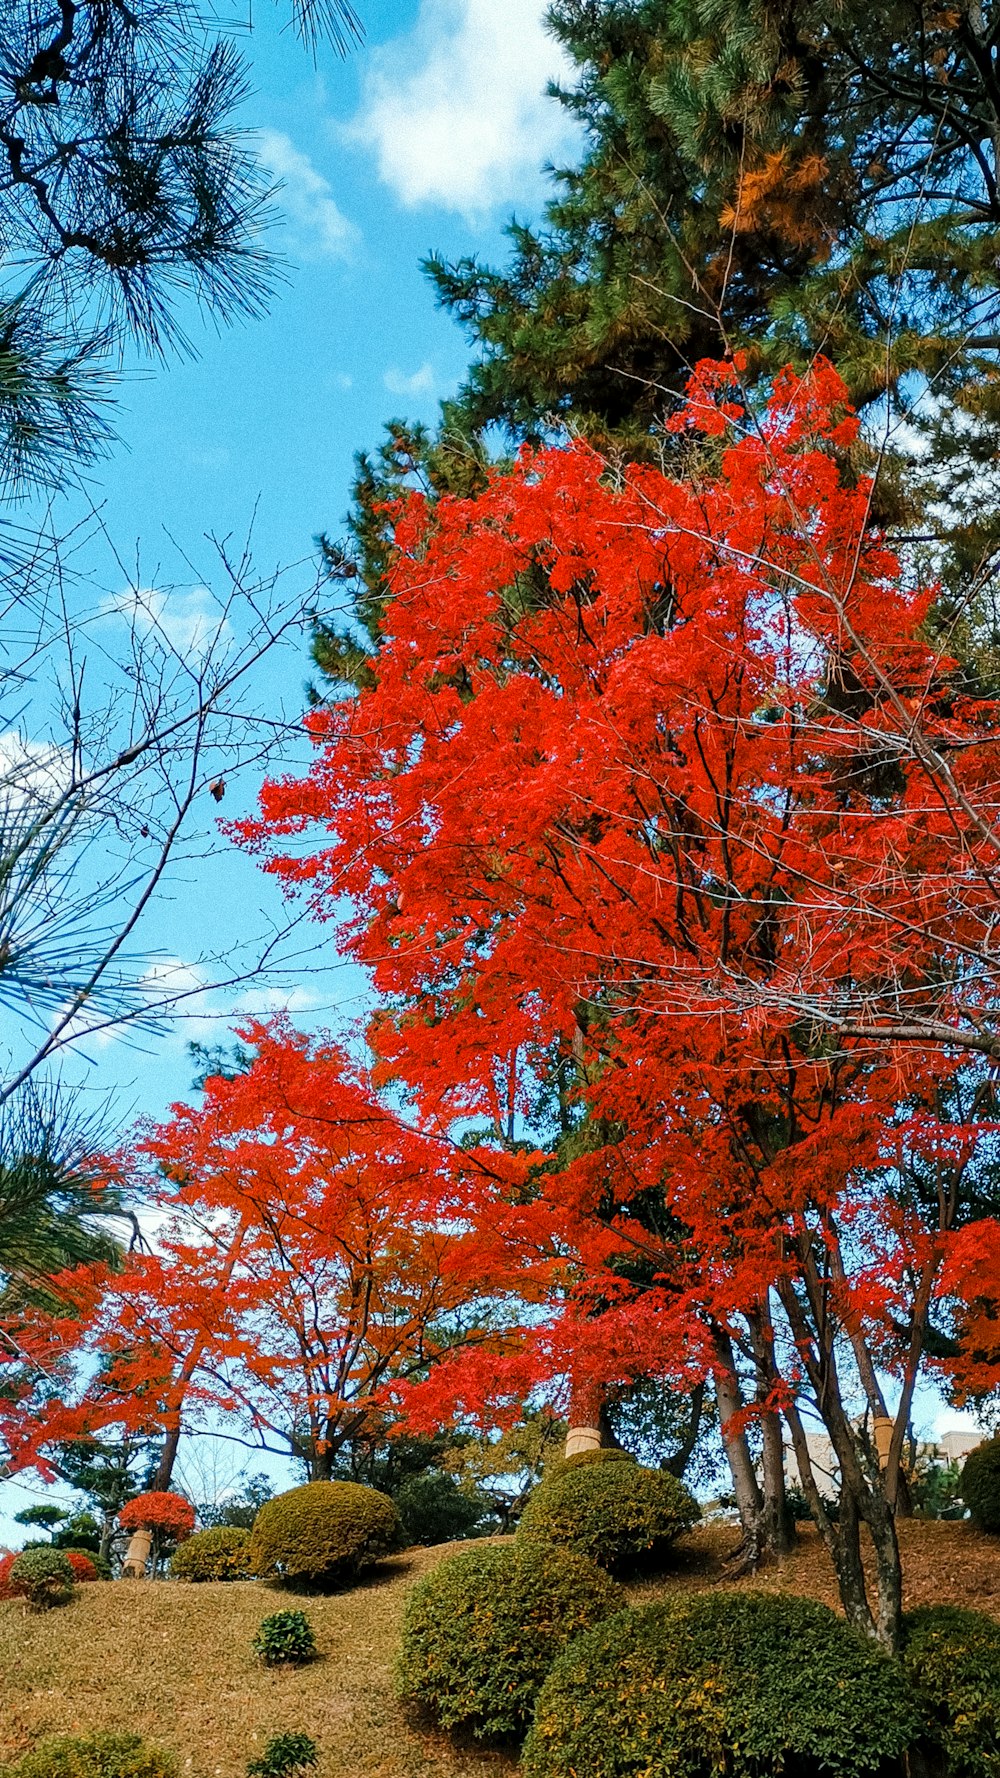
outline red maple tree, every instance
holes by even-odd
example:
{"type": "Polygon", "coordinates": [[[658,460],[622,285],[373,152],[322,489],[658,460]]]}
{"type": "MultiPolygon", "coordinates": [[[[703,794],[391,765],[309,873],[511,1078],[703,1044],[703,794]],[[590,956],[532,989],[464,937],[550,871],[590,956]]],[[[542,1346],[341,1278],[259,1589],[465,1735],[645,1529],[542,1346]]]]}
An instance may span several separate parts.
{"type": "MultiPolygon", "coordinates": [[[[355,912],[340,941],[370,972],[387,1005],[371,1033],[387,1074],[402,1075],[443,1130],[464,1118],[484,1119],[509,1144],[538,1084],[557,1077],[579,1140],[531,1184],[535,1212],[522,1252],[530,1276],[542,1206],[572,1285],[544,1331],[526,1330],[535,1377],[563,1366],[603,1383],[638,1373],[714,1376],[747,1537],[759,1545],[768,1514],[744,1435],[754,1421],[765,1434],[764,1493],[781,1516],[779,1414],[785,1422],[851,1618],[890,1644],[899,1632],[900,1572],[894,1525],[904,1435],[933,1317],[949,1320],[961,1267],[998,1234],[978,1181],[977,1139],[995,1123],[961,1052],[984,981],[955,967],[956,881],[966,927],[992,919],[989,860],[966,849],[989,816],[1000,708],[966,694],[958,668],[924,634],[935,589],[910,580],[872,521],[873,482],[840,379],[822,363],[805,379],[784,373],[762,418],[744,405],[734,365],[700,365],[675,428],[673,471],[637,466],[619,474],[584,444],[527,453],[476,498],[402,501],[380,648],[358,696],[309,713],[316,758],[307,776],[266,785],[259,818],[238,830],[287,884],[306,889],[322,919],[350,896],[355,912]],[[804,1435],[809,1414],[824,1424],[842,1477],[839,1523],[825,1512],[804,1435]],[[959,832],[926,748],[943,758],[974,814],[959,832]],[[807,1015],[819,992],[879,1010],[840,1024],[807,1015]],[[906,1048],[913,1024],[957,1037],[944,1056],[906,1048]],[[860,1524],[875,1540],[877,1577],[870,1594],[861,1564],[860,1524]]],[[[495,1385],[459,1355],[414,1394],[441,1416],[495,1385]]],[[[500,1216],[504,1184],[481,1199],[479,1214],[500,1216]]]]}

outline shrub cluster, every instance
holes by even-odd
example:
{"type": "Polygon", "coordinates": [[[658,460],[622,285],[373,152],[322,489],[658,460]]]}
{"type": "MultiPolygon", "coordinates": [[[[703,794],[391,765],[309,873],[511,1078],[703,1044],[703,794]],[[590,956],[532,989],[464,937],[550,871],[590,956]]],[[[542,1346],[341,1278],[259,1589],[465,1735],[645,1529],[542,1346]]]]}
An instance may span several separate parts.
{"type": "Polygon", "coordinates": [[[500,1739],[524,1732],[540,1685],[560,1650],[583,1630],[622,1608],[624,1592],[595,1565],[579,1554],[550,1545],[514,1544],[478,1544],[443,1561],[414,1588],[407,1603],[397,1681],[402,1697],[425,1708],[441,1727],[466,1729],[479,1739],[500,1739]]]}
{"type": "Polygon", "coordinates": [[[941,1748],[950,1778],[995,1778],[1000,1769],[1000,1624],[980,1614],[954,1607],[944,1606],[920,1609],[905,1618],[903,1659],[924,1712],[926,1734],[941,1748]]]}
{"type": "Polygon", "coordinates": [[[252,1572],[259,1576],[277,1578],[291,1587],[322,1590],[349,1583],[357,1574],[401,1546],[400,1519],[392,1501],[380,1491],[350,1482],[312,1482],[283,1493],[263,1505],[254,1524],[249,1553],[252,1572]]]}
{"type": "Polygon", "coordinates": [[[170,1560],[170,1574],[174,1578],[190,1582],[235,1581],[248,1579],[251,1575],[249,1560],[250,1532],[236,1527],[218,1527],[197,1532],[178,1547],[170,1560]]]}
{"type": "Polygon", "coordinates": [[[80,1573],[76,1574],[78,1579],[93,1578],[109,1581],[113,1578],[111,1564],[107,1557],[94,1550],[65,1546],[55,1546],[62,1548],[75,1567],[75,1558],[79,1556],[85,1558],[94,1570],[94,1574],[90,1576],[85,1576],[80,1573]]]}
{"type": "Polygon", "coordinates": [[[974,1523],[981,1530],[994,1534],[1000,1534],[1000,1438],[992,1438],[972,1450],[967,1457],[961,1473],[961,1495],[970,1512],[974,1523]]]}
{"type": "Polygon", "coordinates": [[[612,1462],[595,1454],[581,1454],[584,1461],[569,1460],[535,1489],[522,1514],[517,1534],[521,1542],[552,1543],[573,1548],[613,1573],[624,1574],[660,1565],[677,1536],[692,1526],[700,1515],[698,1505],[683,1484],[669,1473],[644,1467],[616,1452],[612,1462]]]}
{"type": "Polygon", "coordinates": [[[59,1737],[43,1741],[13,1765],[2,1769],[2,1778],[175,1778],[176,1762],[164,1751],[141,1741],[136,1735],[101,1734],[81,1738],[59,1737]]]}
{"type": "Polygon", "coordinates": [[[24,1597],[36,1608],[43,1609],[67,1603],[74,1595],[74,1570],[65,1552],[47,1546],[24,1550],[17,1555],[9,1570],[7,1585],[12,1594],[24,1597]]]}
{"type": "Polygon", "coordinates": [[[267,1666],[307,1663],[316,1657],[317,1649],[313,1630],[304,1612],[287,1610],[275,1613],[263,1619],[253,1639],[252,1646],[255,1653],[267,1666]]]}
{"type": "Polygon", "coordinates": [[[758,1778],[765,1773],[823,1773],[825,1778],[862,1778],[896,1768],[920,1730],[919,1716],[901,1666],[850,1629],[825,1606],[803,1598],[723,1592],[692,1596],[621,1614],[577,1639],[558,1659],[541,1689],[524,1756],[526,1778],[620,1778],[637,1773],[688,1774],[725,1771],[727,1778],[758,1778]]]}

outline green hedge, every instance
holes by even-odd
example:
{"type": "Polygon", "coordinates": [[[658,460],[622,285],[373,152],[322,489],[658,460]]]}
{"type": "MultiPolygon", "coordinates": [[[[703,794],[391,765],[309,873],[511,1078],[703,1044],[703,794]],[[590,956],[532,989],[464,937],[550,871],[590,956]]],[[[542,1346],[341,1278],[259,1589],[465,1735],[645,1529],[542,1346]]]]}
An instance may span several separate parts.
{"type": "Polygon", "coordinates": [[[883,1778],[902,1769],[903,1755],[920,1731],[920,1718],[902,1667],[847,1627],[825,1606],[801,1598],[750,1592],[694,1595],[623,1613],[579,1638],[558,1658],[540,1692],[524,1756],[525,1778],[704,1778],[719,1772],[730,1778],[770,1778],[771,1774],[841,1778],[883,1778]]]}
{"type": "Polygon", "coordinates": [[[176,1763],[172,1756],[130,1734],[98,1734],[88,1737],[56,1737],[41,1742],[15,1764],[2,1769],[2,1778],[175,1778],[176,1763]]]}
{"type": "Polygon", "coordinates": [[[972,1450],[967,1457],[961,1473],[960,1489],[963,1500],[969,1508],[973,1521],[978,1528],[992,1534],[1000,1534],[1000,1438],[992,1438],[972,1450]]]}
{"type": "Polygon", "coordinates": [[[523,1542],[549,1542],[573,1548],[612,1572],[624,1574],[661,1565],[675,1539],[701,1516],[696,1502],[682,1483],[668,1473],[644,1467],[633,1461],[591,1461],[563,1466],[552,1479],[546,1478],[532,1494],[521,1517],[516,1536],[523,1542]]]}
{"type": "Polygon", "coordinates": [[[953,1606],[924,1608],[905,1617],[903,1659],[925,1714],[927,1735],[942,1748],[950,1778],[996,1778],[1000,1771],[1000,1624],[991,1618],[953,1606]]]}
{"type": "Polygon", "coordinates": [[[600,1568],[575,1553],[547,1545],[525,1547],[507,1542],[475,1545],[444,1560],[413,1589],[407,1604],[396,1680],[402,1697],[423,1707],[442,1728],[467,1730],[479,1739],[496,1740],[524,1733],[539,1686],[560,1650],[585,1629],[623,1607],[626,1595],[600,1568]]]}
{"type": "Polygon", "coordinates": [[[255,1521],[249,1548],[251,1572],[261,1577],[278,1578],[288,1586],[322,1590],[347,1584],[361,1571],[401,1546],[399,1514],[389,1497],[372,1488],[349,1482],[312,1482],[282,1494],[264,1504],[255,1521]]]}
{"type": "Polygon", "coordinates": [[[190,1582],[235,1581],[250,1578],[252,1572],[249,1555],[250,1533],[244,1529],[229,1526],[207,1529],[196,1533],[177,1548],[170,1560],[170,1573],[173,1578],[190,1582]]]}

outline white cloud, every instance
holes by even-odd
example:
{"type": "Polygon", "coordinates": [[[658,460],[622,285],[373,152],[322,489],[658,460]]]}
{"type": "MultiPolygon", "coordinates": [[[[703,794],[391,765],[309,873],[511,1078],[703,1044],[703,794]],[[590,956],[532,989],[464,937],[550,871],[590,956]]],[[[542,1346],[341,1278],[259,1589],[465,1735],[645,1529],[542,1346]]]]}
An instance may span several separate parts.
{"type": "Polygon", "coordinates": [[[68,789],[72,781],[73,759],[71,747],[49,742],[33,741],[14,730],[0,732],[0,809],[12,815],[38,807],[47,808],[68,789]]]}
{"type": "Polygon", "coordinates": [[[429,362],[425,362],[416,372],[408,376],[393,367],[386,371],[383,378],[384,385],[389,392],[397,396],[412,397],[433,393],[435,382],[433,370],[429,362]]]}
{"type": "Polygon", "coordinates": [[[371,57],[360,110],[349,129],[349,137],[375,150],[380,177],[408,207],[431,203],[459,211],[471,220],[517,199],[536,185],[541,164],[571,148],[575,130],[563,109],[545,96],[546,81],[566,71],[559,48],[543,27],[546,0],[422,0],[413,31],[378,48],[371,57]]]}
{"type": "Polygon", "coordinates": [[[294,230],[296,250],[304,257],[348,258],[358,240],[358,231],[339,209],[328,181],[283,132],[263,130],[258,133],[257,153],[259,160],[281,183],[280,203],[294,230]]]}
{"type": "Polygon", "coordinates": [[[155,636],[170,650],[183,657],[204,659],[232,634],[228,619],[209,589],[203,586],[184,588],[131,588],[104,601],[103,610],[121,615],[144,637],[155,636]]]}

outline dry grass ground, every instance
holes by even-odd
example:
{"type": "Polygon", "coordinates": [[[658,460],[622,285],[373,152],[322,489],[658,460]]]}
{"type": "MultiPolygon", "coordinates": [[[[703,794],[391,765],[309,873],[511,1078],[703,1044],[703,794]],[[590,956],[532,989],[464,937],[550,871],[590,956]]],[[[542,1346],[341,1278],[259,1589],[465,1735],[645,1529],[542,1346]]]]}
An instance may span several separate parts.
{"type": "MultiPolygon", "coordinates": [[[[38,1615],[15,1603],[0,1605],[0,1761],[13,1758],[47,1734],[132,1729],[174,1751],[184,1778],[244,1778],[246,1761],[279,1729],[304,1729],[322,1747],[321,1778],[510,1778],[512,1764],[503,1757],[455,1749],[447,1740],[421,1734],[404,1721],[392,1693],[391,1666],[405,1594],[415,1578],[443,1555],[441,1547],[398,1558],[367,1584],[340,1595],[303,1601],[254,1584],[210,1585],[113,1583],[84,1586],[71,1607],[38,1615]],[[323,1659],[300,1670],[263,1671],[250,1654],[250,1639],[262,1615],[278,1609],[304,1607],[313,1623],[323,1659]]],[[[981,1537],[965,1524],[915,1522],[901,1526],[909,1605],[950,1601],[1000,1615],[1000,1540],[981,1537]]],[[[728,1528],[704,1527],[682,1541],[673,1573],[634,1590],[643,1601],[667,1590],[735,1584],[725,1565],[734,1540],[728,1528]]],[[[819,1541],[808,1530],[787,1562],[751,1580],[735,1582],[812,1595],[836,1603],[832,1574],[819,1541]]]]}

